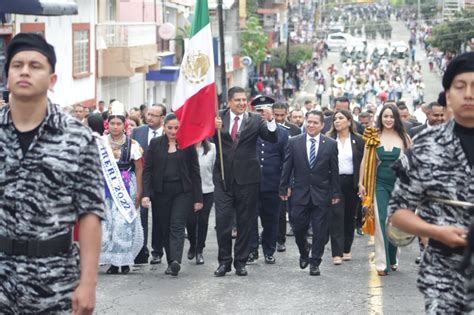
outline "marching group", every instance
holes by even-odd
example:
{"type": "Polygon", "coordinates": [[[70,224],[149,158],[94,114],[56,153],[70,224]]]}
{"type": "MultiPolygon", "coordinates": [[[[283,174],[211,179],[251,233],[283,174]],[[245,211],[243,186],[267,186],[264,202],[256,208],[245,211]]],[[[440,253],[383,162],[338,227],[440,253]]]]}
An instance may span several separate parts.
{"type": "Polygon", "coordinates": [[[114,100],[106,112],[89,114],[85,121],[92,132],[48,100],[47,93],[56,84],[54,48],[38,35],[21,33],[9,45],[5,68],[10,92],[9,103],[0,110],[0,280],[0,309],[8,313],[38,313],[71,310],[90,314],[94,306],[98,264],[109,264],[108,274],[129,273],[131,264],[149,262],[157,265],[166,254],[166,274],[177,276],[181,269],[186,227],[189,243],[188,258],[202,265],[210,211],[214,202],[218,251],[218,266],[213,275],[223,277],[234,267],[237,276],[248,276],[246,265],[258,256],[259,241],[258,216],[263,228],[260,238],[266,264],[276,264],[275,251],[285,249],[284,231],[288,212],[299,253],[299,268],[308,269],[311,276],[318,276],[326,242],[330,240],[334,265],[350,260],[357,210],[363,202],[364,232],[375,235],[375,267],[380,277],[398,269],[398,250],[387,237],[386,222],[421,237],[424,245],[418,285],[425,297],[427,313],[461,313],[473,308],[472,264],[467,237],[471,214],[462,207],[471,204],[474,188],[472,168],[474,161],[474,52],[457,56],[449,65],[443,78],[444,98],[423,108],[427,120],[413,129],[413,117],[401,115],[406,108],[389,99],[367,113],[364,126],[351,114],[349,98],[336,98],[332,109],[324,114],[310,105],[290,110],[285,102],[275,102],[268,96],[257,97],[248,105],[246,91],[238,86],[228,90],[228,107],[219,112],[215,120],[216,136],[182,149],[176,137],[180,122],[159,103],[144,110],[145,125],[132,129],[123,104],[114,100]],[[152,212],[151,262],[147,243],[148,213],[152,212]],[[79,247],[71,241],[71,228],[78,221],[79,247]],[[233,250],[233,228],[237,231],[233,250]],[[446,103],[453,112],[449,119],[446,103]]]}

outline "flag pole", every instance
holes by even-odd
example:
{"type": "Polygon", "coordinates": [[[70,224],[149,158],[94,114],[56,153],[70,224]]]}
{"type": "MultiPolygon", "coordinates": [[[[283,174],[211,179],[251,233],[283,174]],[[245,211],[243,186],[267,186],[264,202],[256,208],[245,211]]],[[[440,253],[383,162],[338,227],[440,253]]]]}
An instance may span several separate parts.
{"type": "MultiPolygon", "coordinates": [[[[219,31],[220,53],[221,82],[222,99],[225,99],[227,94],[226,77],[226,73],[224,37],[223,13],[223,9],[222,0],[218,0],[217,3],[218,19],[219,31]]],[[[217,129],[218,136],[219,158],[220,160],[221,176],[223,183],[223,187],[224,191],[227,191],[227,187],[225,179],[224,166],[223,154],[222,149],[222,141],[221,128],[217,129]]],[[[216,117],[220,118],[218,110],[219,106],[219,102],[216,90],[216,117]]]]}
{"type": "MultiPolygon", "coordinates": [[[[221,127],[217,129],[219,156],[220,164],[221,178],[223,182],[223,190],[227,192],[227,187],[225,179],[224,166],[223,154],[222,147],[222,137],[221,133],[222,127],[221,127]]],[[[216,107],[215,105],[216,113],[216,117],[220,118],[218,110],[218,106],[219,106],[217,95],[217,90],[215,95],[216,99],[216,107]]]]}

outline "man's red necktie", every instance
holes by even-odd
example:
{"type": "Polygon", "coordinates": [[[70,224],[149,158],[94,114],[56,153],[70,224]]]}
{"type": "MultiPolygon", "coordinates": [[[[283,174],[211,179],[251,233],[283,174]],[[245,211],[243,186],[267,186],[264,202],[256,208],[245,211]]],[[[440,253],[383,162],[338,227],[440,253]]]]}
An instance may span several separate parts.
{"type": "Polygon", "coordinates": [[[239,116],[235,116],[234,121],[234,122],[231,132],[231,137],[234,142],[237,136],[238,128],[238,126],[239,116]]]}

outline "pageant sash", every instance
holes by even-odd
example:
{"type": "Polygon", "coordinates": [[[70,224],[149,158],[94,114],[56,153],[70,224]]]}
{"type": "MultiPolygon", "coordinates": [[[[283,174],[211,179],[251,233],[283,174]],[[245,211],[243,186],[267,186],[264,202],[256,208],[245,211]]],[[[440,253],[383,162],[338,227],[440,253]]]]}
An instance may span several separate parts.
{"type": "Polygon", "coordinates": [[[102,170],[104,176],[111,195],[115,204],[119,211],[128,223],[132,223],[137,216],[137,211],[133,202],[126,188],[122,178],[121,173],[116,163],[110,146],[106,144],[104,139],[98,138],[97,143],[99,150],[101,162],[102,170]]]}

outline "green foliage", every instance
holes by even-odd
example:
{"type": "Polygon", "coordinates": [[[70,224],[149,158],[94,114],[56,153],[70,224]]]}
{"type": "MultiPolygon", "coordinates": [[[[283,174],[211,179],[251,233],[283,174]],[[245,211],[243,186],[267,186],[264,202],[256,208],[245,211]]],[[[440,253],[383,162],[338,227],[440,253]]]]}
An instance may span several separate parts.
{"type": "Polygon", "coordinates": [[[437,48],[444,52],[449,52],[458,53],[460,50],[462,45],[474,37],[474,10],[466,10],[455,17],[452,21],[448,21],[435,26],[433,29],[433,34],[429,41],[432,46],[437,48]]]}
{"type": "MultiPolygon", "coordinates": [[[[291,45],[290,48],[289,63],[290,67],[290,71],[294,70],[299,63],[311,60],[313,51],[311,45],[306,45],[303,44],[299,45],[291,45]]],[[[272,67],[280,68],[285,69],[286,65],[286,46],[284,45],[272,50],[271,51],[272,58],[271,63],[272,67]]]]}
{"type": "Polygon", "coordinates": [[[246,25],[241,34],[241,52],[242,56],[250,56],[255,66],[259,66],[261,62],[265,60],[267,54],[266,51],[266,46],[268,42],[268,36],[263,30],[257,17],[252,15],[247,18],[246,25]]]}

